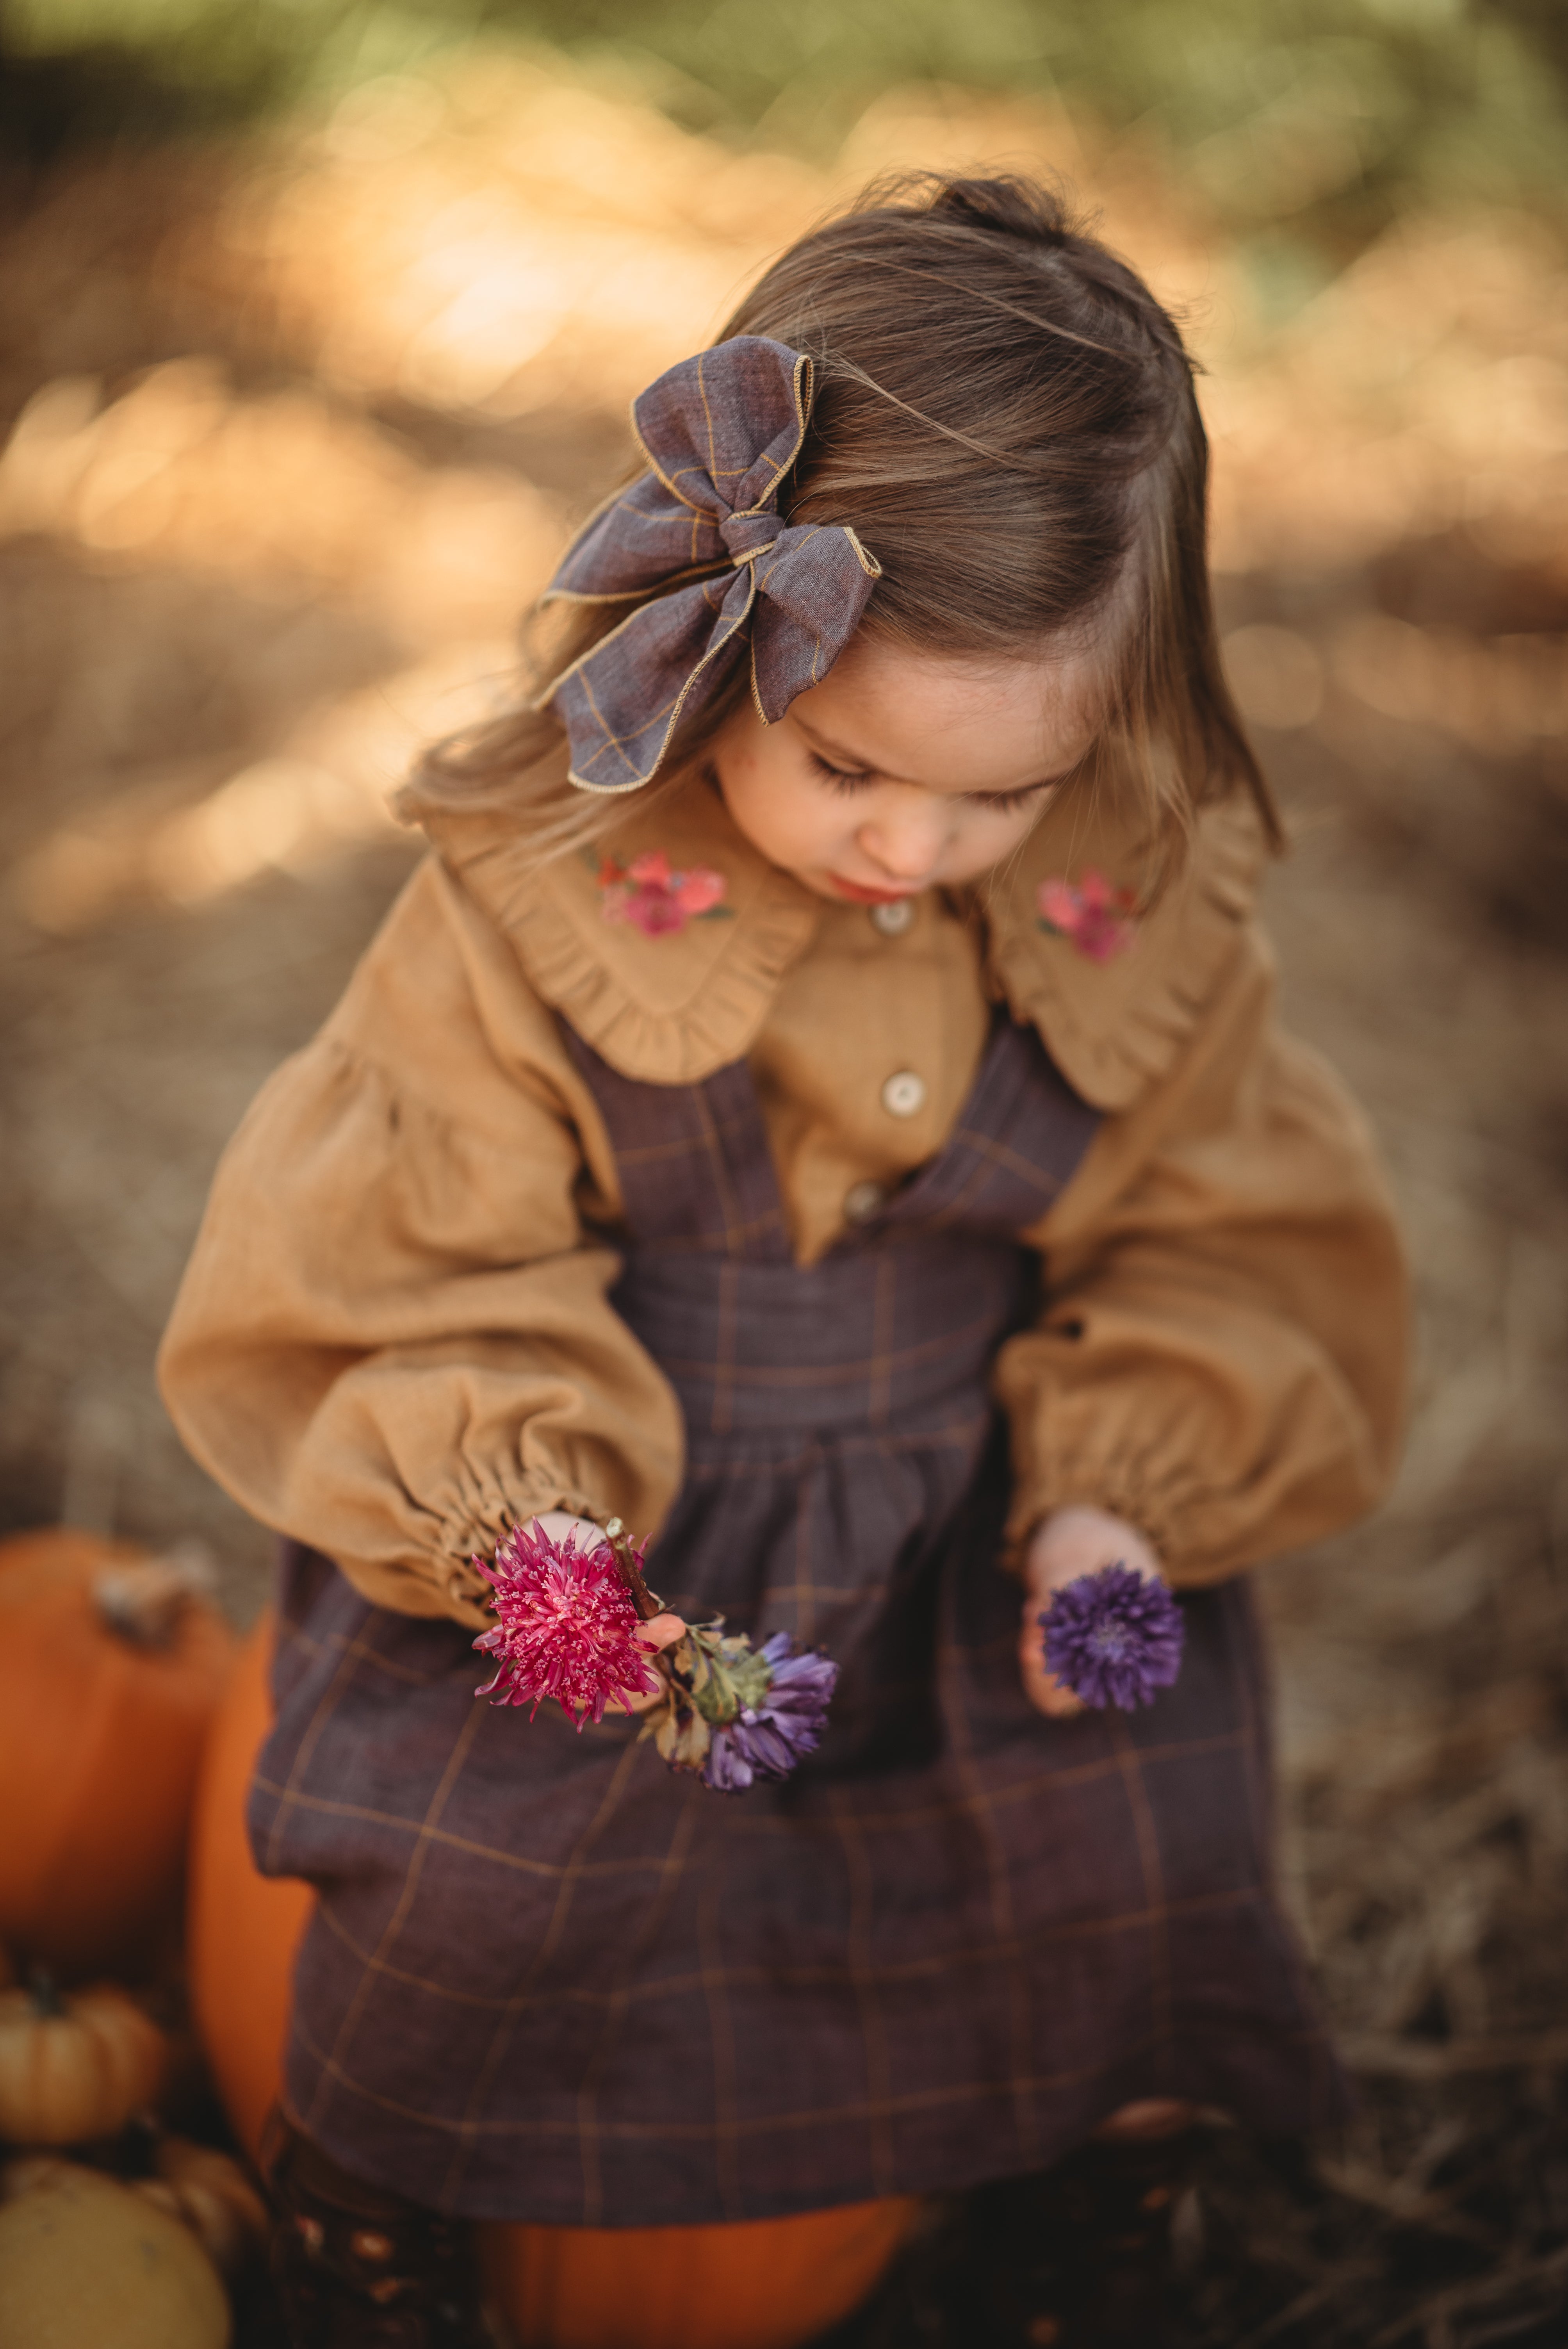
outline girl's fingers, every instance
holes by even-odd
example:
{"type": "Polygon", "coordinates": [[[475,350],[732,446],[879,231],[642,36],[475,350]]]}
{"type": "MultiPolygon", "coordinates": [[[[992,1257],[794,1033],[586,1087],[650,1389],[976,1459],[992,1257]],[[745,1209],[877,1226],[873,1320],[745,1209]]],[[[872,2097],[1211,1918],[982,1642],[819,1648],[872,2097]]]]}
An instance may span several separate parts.
{"type": "MultiPolygon", "coordinates": [[[[637,1639],[642,1645],[657,1652],[673,1644],[685,1635],[687,1627],[682,1618],[666,1611],[638,1626],[637,1639]]],[[[662,1701],[665,1693],[665,1683],[661,1678],[656,1687],[644,1691],[625,1691],[619,1701],[626,1713],[643,1713],[662,1701]]]]}
{"type": "Polygon", "coordinates": [[[601,1529],[592,1520],[577,1517],[562,1510],[550,1510],[539,1514],[532,1522],[558,1543],[573,1542],[579,1549],[589,1550],[597,1547],[604,1540],[601,1529]]]}
{"type": "Polygon", "coordinates": [[[1044,1636],[1038,1619],[1041,1610],[1038,1601],[1032,1597],[1026,1603],[1019,1641],[1020,1672],[1025,1692],[1035,1708],[1051,1718],[1071,1718],[1084,1710],[1081,1701],[1045,1668],[1044,1636]]]}
{"type": "Polygon", "coordinates": [[[1139,1528],[1110,1513],[1085,1506],[1055,1510],[1036,1530],[1024,1558],[1024,1576],[1028,1591],[1019,1644],[1020,1672],[1026,1693],[1036,1709],[1053,1718],[1068,1719],[1084,1712],[1083,1702],[1047,1670],[1040,1617],[1049,1606],[1057,1591],[1081,1576],[1092,1574],[1111,1564],[1124,1564],[1151,1579],[1163,1579],[1159,1557],[1139,1528]]]}

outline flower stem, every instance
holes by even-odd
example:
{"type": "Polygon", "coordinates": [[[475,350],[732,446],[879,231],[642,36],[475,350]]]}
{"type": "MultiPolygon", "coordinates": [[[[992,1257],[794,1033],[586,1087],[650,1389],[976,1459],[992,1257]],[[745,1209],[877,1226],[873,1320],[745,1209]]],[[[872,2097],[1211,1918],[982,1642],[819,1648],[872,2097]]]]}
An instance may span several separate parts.
{"type": "Polygon", "coordinates": [[[649,1621],[664,1610],[648,1588],[622,1520],[617,1517],[610,1519],[603,1528],[605,1538],[642,1621],[649,1621]]]}
{"type": "MultiPolygon", "coordinates": [[[[623,1521],[617,1517],[609,1520],[603,1530],[619,1571],[636,1608],[640,1620],[645,1623],[665,1611],[661,1603],[648,1588],[623,1521]]],[[[667,1695],[679,1693],[670,1652],[666,1648],[648,1658],[657,1679],[664,1684],[667,1695]]]]}

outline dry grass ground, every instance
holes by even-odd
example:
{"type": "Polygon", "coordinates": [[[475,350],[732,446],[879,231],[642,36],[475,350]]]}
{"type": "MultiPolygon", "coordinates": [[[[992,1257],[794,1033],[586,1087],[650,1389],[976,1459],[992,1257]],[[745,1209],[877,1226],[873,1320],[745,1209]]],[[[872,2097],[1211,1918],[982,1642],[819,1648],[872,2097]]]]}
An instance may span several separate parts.
{"type": "Polygon", "coordinates": [[[1054,163],[1106,209],[1110,233],[1193,317],[1216,443],[1218,554],[1231,666],[1298,836],[1270,887],[1288,1015],[1355,1082],[1388,1152],[1419,1277],[1421,1348],[1411,1452],[1395,1501],[1374,1526],[1262,1577],[1278,1641],[1286,1875],[1367,2103],[1350,2138],[1305,2167],[1227,2138],[1212,2158],[1210,2242],[1190,2285],[1194,2340],[1455,2349],[1568,2338],[1568,1528],[1567,942],[1568,317],[1563,253],[1530,219],[1408,219],[1289,321],[1270,323],[1238,262],[1150,158],[1045,114],[954,99],[888,99],[856,130],[834,174],[707,147],[624,97],[522,67],[382,86],[250,150],[76,165],[36,191],[0,242],[5,452],[0,458],[0,846],[9,874],[1,969],[0,1523],[67,1516],[160,1540],[200,1533],[242,1618],[261,1603],[266,1545],[182,1458],[152,1392],[150,1357],[217,1152],[260,1080],[327,1009],[414,853],[380,804],[410,744],[493,691],[511,621],[624,442],[626,397],[655,369],[706,338],[746,274],[840,189],[883,164],[988,155],[1054,163]]]}

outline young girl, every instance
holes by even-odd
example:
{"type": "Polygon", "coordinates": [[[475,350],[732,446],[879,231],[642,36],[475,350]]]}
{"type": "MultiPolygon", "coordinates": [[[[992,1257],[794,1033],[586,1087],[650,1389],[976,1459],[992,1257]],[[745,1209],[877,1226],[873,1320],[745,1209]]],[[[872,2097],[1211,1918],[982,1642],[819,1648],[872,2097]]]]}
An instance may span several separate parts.
{"type": "MultiPolygon", "coordinates": [[[[1241,1570],[1358,1517],[1387,1480],[1400,1413],[1403,1278],[1384,1188],[1363,1125],[1321,1063],[1276,1031],[1253,890],[1278,825],[1221,675],[1205,567],[1205,441],[1179,333],[1137,277],[1023,181],[926,180],[882,188],[785,254],[707,349],[641,396],[638,477],[587,524],[557,578],[571,631],[542,699],[428,762],[405,797],[433,844],[321,1035],[269,1083],[225,1158],[162,1355],[168,1402],[196,1457],[285,1543],[275,1730],[258,1765],[251,1822],[260,1865],[319,1889],[299,1969],[273,2176],[292,2220],[283,2266],[299,2342],[478,2339],[454,2220],[677,2228],[965,2189],[1024,2195],[1046,2230],[1075,2147],[1146,2147],[1203,2106],[1277,2135],[1334,2117],[1342,2091],[1270,1887],[1263,1687],[1241,1570]],[[490,1587],[472,1564],[533,1519],[583,1545],[614,1517],[649,1537],[656,1646],[701,1616],[824,1648],[841,1670],[825,1737],[792,1776],[727,1797],[663,1766],[629,1711],[583,1730],[476,1698],[490,1587]],[[1055,1589],[1118,1560],[1176,1587],[1186,1622],[1181,1677],[1147,1711],[1086,1711],[1046,1673],[1038,1618],[1055,1589]]],[[[1061,2270],[973,2315],[972,2342],[1123,2337],[1061,2270]]]]}

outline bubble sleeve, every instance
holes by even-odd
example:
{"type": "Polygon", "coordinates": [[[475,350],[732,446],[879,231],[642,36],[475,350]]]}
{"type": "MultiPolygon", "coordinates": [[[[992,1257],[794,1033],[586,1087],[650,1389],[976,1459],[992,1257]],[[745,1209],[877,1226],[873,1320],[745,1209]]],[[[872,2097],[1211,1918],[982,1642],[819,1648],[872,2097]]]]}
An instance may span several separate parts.
{"type": "Polygon", "coordinates": [[[1036,1327],[1008,1342],[997,1361],[996,1387],[1010,1421],[1016,1480],[1008,1544],[1015,1560],[1034,1527],[1055,1508],[1087,1503],[1127,1517],[1150,1537],[1177,1584],[1202,1584],[1333,1533],[1369,1511],[1390,1483],[1404,1421],[1408,1319],[1406,1270],[1385,1179],[1365,1122],[1324,1061],[1274,1025],[1272,957],[1251,924],[1240,927],[1230,963],[1169,1074],[1128,1114],[1106,1120],[1081,1171],[1037,1236],[1046,1258],[1047,1304],[1036,1327]]]}
{"type": "Polygon", "coordinates": [[[327,1554],[366,1598],[407,1613],[481,1621],[483,1587],[468,1559],[490,1551],[509,1521],[556,1506],[655,1530],[678,1485],[684,1458],[679,1409],[665,1378],[606,1300],[620,1260],[591,1226],[613,1221],[617,1205],[610,1151],[549,1012],[526,993],[512,953],[437,864],[414,877],[321,1035],[273,1076],[224,1154],[160,1357],[160,1383],[181,1435],[199,1462],[253,1517],[327,1554]]]}

